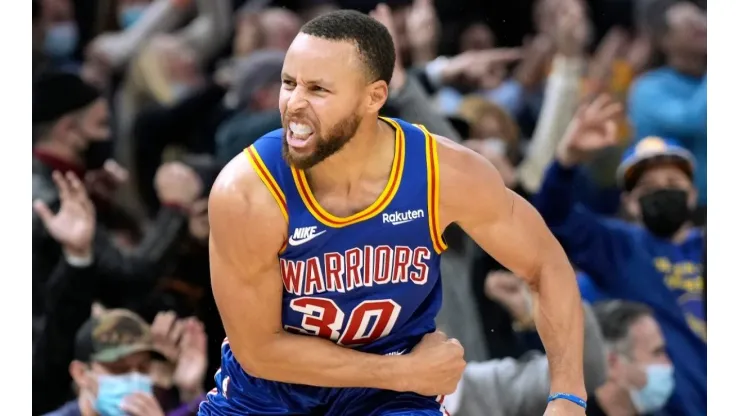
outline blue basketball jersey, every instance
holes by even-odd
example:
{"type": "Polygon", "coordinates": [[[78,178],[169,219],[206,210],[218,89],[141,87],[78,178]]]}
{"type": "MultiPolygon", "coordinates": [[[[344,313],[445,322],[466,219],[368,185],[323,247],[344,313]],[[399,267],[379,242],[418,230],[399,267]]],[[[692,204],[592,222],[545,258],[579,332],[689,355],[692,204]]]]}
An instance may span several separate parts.
{"type": "MultiPolygon", "coordinates": [[[[282,319],[285,331],[325,338],[345,347],[376,354],[403,354],[409,352],[424,335],[435,330],[435,318],[441,305],[440,255],[446,248],[439,222],[439,179],[436,142],[424,128],[395,119],[382,118],[396,130],[394,160],[387,185],[375,202],[360,212],[343,218],[333,215],[320,206],[310,189],[305,173],[290,166],[282,157],[282,129],[266,134],[245,151],[246,156],[278,204],[287,222],[288,237],[278,256],[283,284],[282,319]]],[[[217,376],[218,394],[238,391],[240,395],[279,395],[300,404],[286,405],[284,411],[305,412],[331,399],[334,390],[257,380],[243,371],[231,353],[227,339],[223,346],[222,368],[217,376]]]]}

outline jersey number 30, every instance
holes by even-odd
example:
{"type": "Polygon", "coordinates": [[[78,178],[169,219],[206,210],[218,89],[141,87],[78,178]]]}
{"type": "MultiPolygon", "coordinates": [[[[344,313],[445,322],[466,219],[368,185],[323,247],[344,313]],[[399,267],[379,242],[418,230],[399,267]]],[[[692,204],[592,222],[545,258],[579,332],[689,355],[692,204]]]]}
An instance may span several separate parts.
{"type": "Polygon", "coordinates": [[[345,326],[345,314],[332,299],[313,297],[302,297],[294,299],[290,302],[291,309],[303,315],[301,324],[301,328],[286,326],[286,330],[296,330],[301,333],[313,335],[328,339],[346,346],[365,344],[388,335],[394,326],[401,310],[401,306],[392,300],[388,299],[380,300],[367,300],[362,302],[351,311],[345,326]]]}

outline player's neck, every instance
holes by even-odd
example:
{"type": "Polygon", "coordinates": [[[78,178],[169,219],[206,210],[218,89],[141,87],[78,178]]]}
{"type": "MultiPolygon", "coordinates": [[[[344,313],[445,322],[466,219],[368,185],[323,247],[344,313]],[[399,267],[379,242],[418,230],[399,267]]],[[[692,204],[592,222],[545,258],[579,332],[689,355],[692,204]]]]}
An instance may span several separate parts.
{"type": "Polygon", "coordinates": [[[395,134],[394,128],[379,119],[365,121],[361,124],[353,138],[338,152],[307,171],[312,187],[347,187],[364,179],[376,179],[389,176],[395,152],[394,138],[395,134]]]}

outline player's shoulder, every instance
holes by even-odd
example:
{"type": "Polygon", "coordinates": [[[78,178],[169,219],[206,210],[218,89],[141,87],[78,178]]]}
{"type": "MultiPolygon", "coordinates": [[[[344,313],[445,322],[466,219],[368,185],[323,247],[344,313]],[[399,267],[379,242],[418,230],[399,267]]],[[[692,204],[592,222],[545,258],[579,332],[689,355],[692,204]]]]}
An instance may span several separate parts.
{"type": "Polygon", "coordinates": [[[248,148],[244,151],[232,158],[220,172],[211,191],[209,198],[209,213],[221,213],[226,216],[232,216],[246,220],[254,214],[263,220],[274,217],[281,217],[281,210],[276,204],[271,193],[266,187],[255,164],[253,157],[249,155],[248,148]]]}
{"type": "Polygon", "coordinates": [[[455,180],[475,179],[481,171],[485,172],[495,168],[481,155],[460,143],[446,137],[437,135],[431,135],[436,144],[438,161],[440,168],[440,175],[446,176],[453,175],[455,180]]]}
{"type": "Polygon", "coordinates": [[[267,133],[258,138],[250,147],[258,151],[258,153],[264,157],[272,157],[276,155],[280,155],[282,145],[283,129],[281,128],[267,133]]]}

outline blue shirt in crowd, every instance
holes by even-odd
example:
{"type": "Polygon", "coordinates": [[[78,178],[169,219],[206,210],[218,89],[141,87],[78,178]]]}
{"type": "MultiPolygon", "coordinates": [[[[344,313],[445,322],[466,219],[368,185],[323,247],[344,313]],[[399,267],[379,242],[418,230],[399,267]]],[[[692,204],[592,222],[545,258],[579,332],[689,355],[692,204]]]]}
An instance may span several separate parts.
{"type": "Polygon", "coordinates": [[[588,275],[582,272],[577,272],[576,277],[582,299],[590,304],[596,303],[602,301],[608,300],[611,298],[598,287],[588,275]]]}
{"type": "Polygon", "coordinates": [[[555,162],[547,171],[540,192],[533,197],[533,202],[578,269],[588,274],[592,283],[606,296],[644,303],[652,308],[664,334],[667,351],[675,366],[676,388],[666,408],[666,413],[675,416],[706,416],[706,373],[706,321],[703,304],[703,234],[696,229],[680,244],[657,238],[640,225],[598,216],[574,201],[575,169],[566,169],[555,162]]]}
{"type": "Polygon", "coordinates": [[[634,82],[628,98],[628,116],[633,126],[636,140],[649,136],[655,136],[673,138],[690,151],[696,157],[695,183],[698,190],[700,204],[706,205],[707,189],[707,77],[694,77],[682,74],[669,67],[664,67],[646,73],[634,82]]]}

